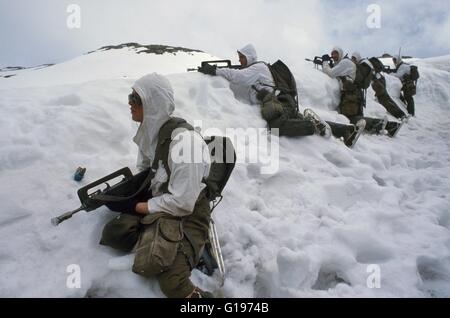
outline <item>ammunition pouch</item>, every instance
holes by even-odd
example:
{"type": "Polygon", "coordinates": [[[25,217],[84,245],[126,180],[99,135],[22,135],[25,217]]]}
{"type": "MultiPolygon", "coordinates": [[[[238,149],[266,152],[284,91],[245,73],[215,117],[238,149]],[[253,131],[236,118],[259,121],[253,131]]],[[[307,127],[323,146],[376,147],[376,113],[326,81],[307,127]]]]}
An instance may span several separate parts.
{"type": "Polygon", "coordinates": [[[275,95],[271,94],[267,96],[266,96],[262,102],[261,113],[262,117],[268,122],[269,122],[279,117],[283,114],[283,105],[278,99],[275,95]]]}
{"type": "Polygon", "coordinates": [[[351,117],[354,116],[359,115],[360,111],[361,103],[356,91],[354,92],[342,92],[342,96],[341,103],[339,107],[341,114],[342,114],[347,117],[351,117]]]}
{"type": "Polygon", "coordinates": [[[184,237],[183,230],[183,224],[181,218],[170,218],[161,213],[155,213],[147,216],[141,220],[141,224],[146,228],[141,235],[136,249],[136,253],[133,268],[133,272],[144,277],[150,277],[161,273],[167,270],[174,262],[180,245],[184,237]]]}
{"type": "Polygon", "coordinates": [[[339,106],[340,111],[344,116],[349,117],[360,115],[361,111],[361,96],[359,96],[357,86],[350,80],[345,77],[340,77],[342,84],[343,89],[341,93],[341,102],[339,106]]]}
{"type": "Polygon", "coordinates": [[[274,120],[283,116],[289,119],[293,118],[297,118],[298,111],[297,110],[296,102],[293,97],[287,94],[281,94],[277,96],[271,94],[266,96],[262,102],[261,113],[263,118],[269,123],[274,120]]]}
{"type": "Polygon", "coordinates": [[[341,80],[343,85],[343,91],[346,92],[353,92],[357,90],[357,86],[350,80],[344,77],[342,78],[341,76],[341,80]]]}
{"type": "Polygon", "coordinates": [[[408,80],[403,83],[402,90],[404,93],[404,94],[412,96],[416,95],[416,87],[415,83],[411,80],[408,80]]]}

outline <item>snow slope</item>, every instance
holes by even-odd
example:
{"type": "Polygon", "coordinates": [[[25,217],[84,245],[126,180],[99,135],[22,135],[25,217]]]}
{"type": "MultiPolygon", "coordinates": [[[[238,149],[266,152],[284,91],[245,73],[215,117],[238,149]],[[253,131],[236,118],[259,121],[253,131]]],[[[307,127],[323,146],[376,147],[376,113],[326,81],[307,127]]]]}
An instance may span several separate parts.
{"type": "MultiPolygon", "coordinates": [[[[383,136],[362,136],[355,149],[347,149],[340,140],[313,136],[294,139],[279,138],[279,170],[273,174],[261,174],[264,163],[251,163],[245,151],[248,141],[242,139],[234,141],[240,160],[226,188],[223,202],[214,212],[228,274],[225,285],[220,289],[215,280],[195,270],[192,279],[202,287],[225,297],[450,297],[450,120],[449,116],[450,56],[434,59],[418,60],[421,76],[416,103],[417,118],[411,119],[394,140],[383,136]],[[368,288],[367,281],[373,271],[373,264],[379,266],[382,288],[368,288]]],[[[167,75],[175,90],[177,107],[176,114],[190,121],[202,120],[203,131],[215,127],[225,134],[227,128],[265,128],[257,107],[240,102],[234,96],[227,81],[195,73],[183,73],[185,68],[197,65],[205,55],[175,56],[138,55],[127,48],[85,55],[71,61],[36,71],[29,70],[9,79],[0,78],[0,241],[0,297],[163,297],[156,280],[146,280],[130,272],[134,257],[98,245],[103,224],[116,215],[104,208],[91,213],[82,212],[56,228],[49,223],[52,217],[79,206],[76,189],[124,166],[134,167],[138,148],[131,141],[138,126],[131,122],[127,99],[132,83],[140,76],[156,70],[167,75]],[[81,288],[67,288],[70,264],[79,264],[81,271],[81,288]],[[79,184],[71,179],[76,166],[87,166],[86,178],[79,184]]],[[[346,118],[333,111],[338,102],[338,84],[305,63],[291,66],[299,85],[301,108],[310,107],[326,119],[347,122],[346,118]]],[[[369,90],[367,115],[384,116],[387,112],[373,100],[373,92],[369,90]]],[[[393,97],[398,96],[400,84],[394,77],[387,76],[389,89],[393,97]]],[[[262,146],[257,150],[262,159],[268,159],[262,146]]]]}
{"type": "Polygon", "coordinates": [[[0,77],[0,84],[2,88],[33,87],[48,87],[56,85],[67,84],[84,83],[90,81],[102,79],[116,79],[137,78],[150,72],[156,72],[164,74],[185,72],[187,68],[199,66],[201,61],[218,59],[211,55],[198,51],[189,52],[189,49],[180,50],[172,50],[172,47],[166,47],[170,52],[163,54],[152,54],[146,53],[149,47],[131,43],[126,46],[121,47],[117,49],[109,49],[108,46],[73,59],[64,63],[43,67],[27,68],[20,70],[0,70],[0,76],[14,76],[6,79],[0,77]]]}

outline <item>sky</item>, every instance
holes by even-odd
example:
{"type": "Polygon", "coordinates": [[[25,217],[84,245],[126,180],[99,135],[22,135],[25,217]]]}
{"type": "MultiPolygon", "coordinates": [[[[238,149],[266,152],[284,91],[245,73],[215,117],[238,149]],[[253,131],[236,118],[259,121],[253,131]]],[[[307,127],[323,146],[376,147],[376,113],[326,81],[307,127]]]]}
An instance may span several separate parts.
{"type": "Polygon", "coordinates": [[[450,0],[433,0],[432,4],[424,0],[369,1],[357,0],[244,0],[217,1],[213,0],[135,0],[131,1],[109,0],[0,0],[0,67],[11,66],[31,66],[49,63],[59,63],[106,45],[134,42],[145,44],[162,44],[199,49],[220,57],[236,58],[236,50],[250,43],[254,43],[260,58],[270,62],[279,58],[292,63],[304,58],[329,53],[334,46],[339,45],[349,54],[356,50],[364,56],[380,55],[386,52],[395,53],[402,47],[402,54],[418,57],[440,56],[450,54],[450,0]],[[68,20],[73,22],[74,11],[67,11],[73,3],[79,7],[80,28],[68,28],[68,20]]]}

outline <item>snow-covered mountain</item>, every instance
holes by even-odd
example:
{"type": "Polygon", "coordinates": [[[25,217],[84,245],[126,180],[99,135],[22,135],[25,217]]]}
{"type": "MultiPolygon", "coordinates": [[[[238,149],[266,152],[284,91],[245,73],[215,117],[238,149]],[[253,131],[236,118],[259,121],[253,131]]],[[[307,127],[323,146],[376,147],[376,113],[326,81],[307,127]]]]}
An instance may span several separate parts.
{"type": "MultiPolygon", "coordinates": [[[[291,139],[279,138],[279,170],[272,174],[261,174],[264,162],[251,163],[245,150],[249,140],[236,139],[235,144],[241,162],[237,165],[224,193],[224,200],[214,212],[227,272],[226,284],[220,289],[215,279],[193,270],[193,280],[203,288],[227,297],[435,297],[450,296],[450,107],[450,56],[415,60],[421,74],[416,102],[417,117],[410,120],[394,140],[384,136],[362,135],[354,149],[349,149],[339,140],[315,136],[291,139]],[[375,274],[380,274],[380,288],[370,288],[375,274]]],[[[75,192],[78,188],[124,166],[134,167],[138,148],[131,142],[138,126],[131,122],[127,98],[131,86],[138,77],[153,71],[166,74],[174,88],[177,107],[175,115],[184,117],[191,122],[201,120],[203,132],[213,127],[226,134],[228,128],[266,127],[258,108],[237,100],[225,79],[186,72],[186,68],[198,66],[201,60],[217,59],[205,53],[194,51],[139,53],[147,48],[126,45],[118,48],[105,48],[63,63],[39,69],[14,70],[16,76],[0,79],[0,241],[0,297],[162,297],[157,281],[144,279],[132,273],[133,255],[121,254],[98,244],[103,225],[116,214],[103,208],[91,213],[81,213],[56,228],[50,224],[50,218],[80,206],[75,192]],[[81,271],[81,287],[72,289],[66,286],[71,264],[77,264],[81,271]],[[87,167],[85,179],[79,184],[71,177],[77,166],[87,167]]],[[[291,66],[298,83],[301,110],[309,106],[325,119],[348,122],[334,110],[338,103],[339,85],[306,62],[291,66]]],[[[373,92],[369,89],[366,115],[380,117],[386,115],[384,108],[375,102],[373,92]]],[[[387,75],[390,94],[399,102],[400,81],[387,75]]],[[[265,159],[266,154],[262,146],[257,152],[265,159]]]]}
{"type": "Polygon", "coordinates": [[[32,86],[48,86],[81,83],[102,79],[117,79],[136,78],[151,72],[157,72],[162,74],[179,73],[184,72],[189,68],[196,66],[202,61],[215,59],[214,57],[199,50],[159,45],[141,45],[137,43],[128,43],[114,46],[106,46],[61,64],[51,64],[28,68],[20,67],[15,67],[0,69],[0,84],[2,88],[32,86]],[[38,75],[39,82],[35,81],[38,75]]]}

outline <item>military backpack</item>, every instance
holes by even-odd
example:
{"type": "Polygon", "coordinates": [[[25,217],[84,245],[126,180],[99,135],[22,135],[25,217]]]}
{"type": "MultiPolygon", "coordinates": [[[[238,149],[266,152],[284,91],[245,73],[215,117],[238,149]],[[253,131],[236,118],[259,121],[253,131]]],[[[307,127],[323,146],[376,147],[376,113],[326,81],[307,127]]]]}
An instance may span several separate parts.
{"type": "Polygon", "coordinates": [[[418,67],[415,65],[411,65],[410,68],[410,79],[413,81],[417,81],[420,77],[420,75],[418,71],[418,67]]]}

